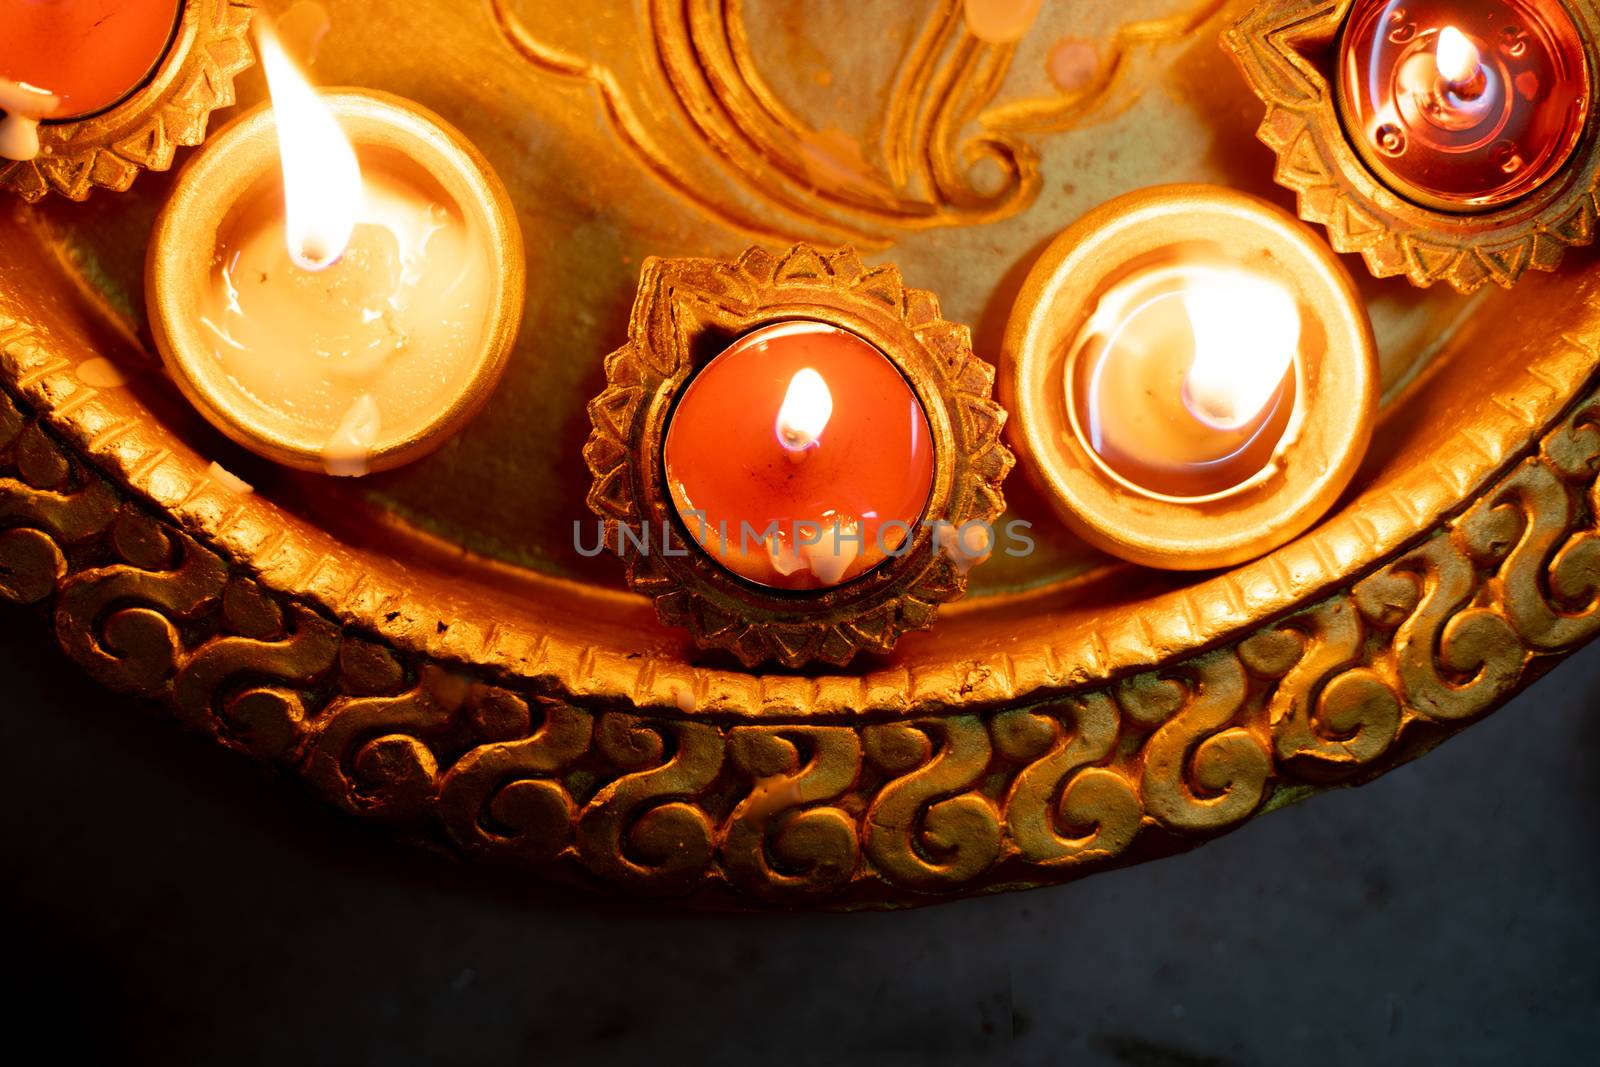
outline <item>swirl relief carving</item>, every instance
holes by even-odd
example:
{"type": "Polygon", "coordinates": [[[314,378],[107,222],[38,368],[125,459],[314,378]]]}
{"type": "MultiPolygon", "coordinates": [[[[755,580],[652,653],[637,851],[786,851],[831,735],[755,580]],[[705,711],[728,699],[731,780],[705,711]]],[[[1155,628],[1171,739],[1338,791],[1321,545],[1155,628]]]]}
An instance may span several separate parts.
{"type": "MultiPolygon", "coordinates": [[[[1015,47],[984,42],[966,30],[959,0],[940,0],[928,9],[917,5],[814,14],[860,21],[855,31],[883,39],[877,82],[837,87],[858,102],[887,100],[872,129],[844,128],[875,108],[855,106],[819,121],[804,119],[763,73],[773,65],[753,41],[743,0],[647,0],[617,5],[601,19],[590,6],[492,0],[496,19],[505,38],[537,71],[588,84],[603,103],[605,121],[634,159],[655,178],[724,223],[748,235],[783,240],[810,238],[882,247],[900,230],[979,223],[1012,214],[1032,201],[1040,181],[1035,149],[1009,134],[990,132],[977,121],[1005,78],[1015,47]]],[[[835,72],[819,61],[816,76],[827,84],[859,72],[835,72]]]]}
{"type": "Polygon", "coordinates": [[[992,222],[1032,205],[1041,186],[1039,148],[1027,135],[1061,132],[1091,118],[1122,79],[1130,52],[1191,38],[1222,9],[1217,0],[1180,6],[1170,14],[1117,27],[1092,57],[1081,84],[1042,96],[1009,82],[1020,45],[986,40],[971,30],[960,0],[868,5],[750,5],[741,0],[625,0],[606,5],[550,5],[527,0],[491,0],[496,23],[507,43],[539,73],[584,84],[597,97],[603,122],[632,159],[650,176],[712,217],[747,236],[783,242],[807,240],[882,248],[907,231],[992,222]],[[881,43],[835,70],[825,49],[806,44],[841,32],[881,43]],[[778,84],[775,77],[798,69],[810,73],[808,85],[778,84]]]}

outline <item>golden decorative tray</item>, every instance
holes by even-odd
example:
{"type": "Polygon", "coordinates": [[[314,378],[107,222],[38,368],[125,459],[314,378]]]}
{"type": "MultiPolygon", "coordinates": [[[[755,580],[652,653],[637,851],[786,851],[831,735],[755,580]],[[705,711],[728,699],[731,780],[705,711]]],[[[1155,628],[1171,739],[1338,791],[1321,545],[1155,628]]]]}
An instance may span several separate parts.
{"type": "MultiPolygon", "coordinates": [[[[836,668],[751,672],[661,626],[613,559],[573,551],[573,522],[587,521],[586,401],[604,388],[603,356],[622,343],[640,263],[648,255],[731,256],[749,244],[847,243],[939,297],[945,318],[973,325],[977,354],[993,361],[1016,289],[1047,238],[1100,201],[1143,184],[1214,181],[1288,203],[1255,131],[1263,113],[1217,39],[1246,6],[1176,0],[1051,5],[1017,46],[984,44],[965,30],[960,4],[623,0],[569,6],[522,0],[394,5],[328,0],[331,26],[311,70],[317,81],[395,91],[435,110],[474,140],[512,189],[528,246],[528,311],[509,373],[483,415],[444,450],[411,467],[353,482],[265,466],[231,446],[185,405],[151,353],[141,285],[146,237],[171,177],[143,173],[129,193],[0,205],[0,596],[44,610],[76,665],[115,691],[159,699],[189,726],[301,778],[342,808],[458,852],[607,890],[677,896],[716,906],[898,904],[1050,883],[1180,850],[1320,788],[1367,779],[1415,756],[1498,704],[1600,628],[1600,547],[1592,502],[1600,456],[1600,264],[1587,248],[1569,252],[1559,271],[1469,296],[1356,274],[1380,341],[1385,408],[1366,464],[1333,514],[1283,550],[1224,573],[1163,573],[1109,561],[1070,537],[1018,470],[1005,486],[1012,516],[1033,520],[1039,552],[977,568],[969,596],[887,655],[836,668]]],[[[237,79],[244,105],[263,96],[255,70],[237,79]]]]}

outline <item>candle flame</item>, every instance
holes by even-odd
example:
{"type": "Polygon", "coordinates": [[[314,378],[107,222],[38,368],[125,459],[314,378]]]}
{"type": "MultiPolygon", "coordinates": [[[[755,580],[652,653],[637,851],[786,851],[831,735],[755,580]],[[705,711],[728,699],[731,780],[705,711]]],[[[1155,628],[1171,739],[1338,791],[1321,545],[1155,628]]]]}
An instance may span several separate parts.
{"type": "Polygon", "coordinates": [[[1302,329],[1295,297],[1280,284],[1246,271],[1208,270],[1197,273],[1182,297],[1194,337],[1194,357],[1183,387],[1183,401],[1195,416],[1220,429],[1238,429],[1260,415],[1275,395],[1294,358],[1302,329]]]}
{"type": "Polygon", "coordinates": [[[296,265],[308,271],[321,271],[337,261],[349,244],[363,199],[362,179],[354,149],[329,108],[290,58],[267,20],[258,16],[255,34],[275,114],[284,183],[286,238],[289,256],[296,265]]]}
{"type": "Polygon", "coordinates": [[[1452,86],[1464,85],[1473,81],[1479,73],[1481,56],[1478,49],[1468,37],[1452,25],[1446,25],[1439,32],[1435,46],[1435,63],[1441,77],[1452,86]]]}
{"type": "Polygon", "coordinates": [[[833,399],[826,382],[820,373],[812,368],[806,367],[796,372],[790,382],[775,422],[776,435],[781,446],[790,453],[802,453],[816,444],[832,415],[833,399]]]}

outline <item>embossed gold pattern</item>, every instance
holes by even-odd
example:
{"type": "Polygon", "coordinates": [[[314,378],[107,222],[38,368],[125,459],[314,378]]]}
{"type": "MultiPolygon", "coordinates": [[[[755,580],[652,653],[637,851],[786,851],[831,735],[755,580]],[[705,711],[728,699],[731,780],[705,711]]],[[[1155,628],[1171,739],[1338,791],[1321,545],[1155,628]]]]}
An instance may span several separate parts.
{"type": "Polygon", "coordinates": [[[1000,90],[1016,47],[984,42],[966,30],[959,0],[939,0],[901,59],[878,140],[881,165],[866,158],[861,144],[839,130],[815,129],[800,118],[765,81],[748,39],[743,0],[647,0],[640,5],[638,41],[650,44],[667,92],[689,122],[695,139],[742,185],[776,209],[807,221],[814,231],[778,229],[773,218],[740,212],[698,187],[666,146],[684,143],[664,133],[659,111],[636,94],[656,78],[623,79],[606,61],[583,53],[633,41],[625,36],[593,36],[579,15],[568,19],[542,9],[525,19],[516,0],[491,0],[505,38],[540,71],[589,83],[603,100],[606,118],[623,142],[655,177],[711,214],[753,236],[784,238],[820,232],[876,248],[888,244],[894,230],[981,223],[1012,214],[1034,200],[1039,182],[1037,153],[1028,145],[999,130],[965,131],[1000,90]],[[971,175],[984,162],[993,167],[981,190],[971,175]]]}
{"type": "Polygon", "coordinates": [[[1600,629],[1600,393],[1589,392],[1481,497],[1328,598],[1211,651],[1103,686],[1016,706],[878,722],[746,721],[626,712],[542,693],[537,684],[438,662],[340,627],[306,600],[269,592],[209,548],[122,493],[70,451],[7,390],[0,402],[0,598],[49,610],[64,649],[108,688],[161,701],[187,726],[301,777],[336,806],[469,854],[589,885],[726,906],[779,905],[867,906],[1047,883],[1191,846],[1313,786],[1368,777],[1417,754],[1505,699],[1528,675],[1600,629]]]}
{"type": "MultiPolygon", "coordinates": [[[[703,657],[615,581],[614,562],[558,557],[591,479],[577,452],[592,428],[582,405],[604,386],[598,356],[620,344],[640,265],[647,255],[726,257],[751,243],[736,218],[809,239],[844,238],[750,190],[686,128],[655,76],[614,56],[656,48],[632,21],[642,5],[541,5],[540,39],[613,70],[699,198],[673,192],[619,136],[587,81],[542,73],[511,43],[491,4],[416,3],[402,22],[374,0],[325,0],[334,24],[315,67],[319,82],[393,90],[439,111],[477,143],[511,187],[530,238],[529,323],[497,398],[449,450],[388,476],[373,498],[321,485],[313,513],[297,476],[250,468],[181,409],[140,342],[138,274],[160,180],[79,206],[56,199],[0,214],[0,600],[31,605],[96,678],[158,701],[208,737],[310,783],[339,807],[467,857],[623,893],[672,894],[719,907],[874,907],[1052,883],[1181,849],[1319,787],[1377,776],[1465,725],[1599,630],[1593,558],[1600,273],[1590,255],[1572,255],[1565,271],[1473,298],[1366,283],[1388,393],[1367,466],[1327,520],[1264,559],[1223,572],[1179,579],[1108,565],[1054,529],[1031,561],[991,560],[935,626],[846,671],[747,671],[703,657]],[[109,362],[130,380],[117,386],[90,368],[109,362]]],[[[995,353],[994,317],[1037,246],[1093,203],[1149,181],[1201,180],[1272,192],[1249,133],[1255,102],[1205,36],[1213,21],[1152,57],[1111,45],[1118,26],[1200,9],[1194,0],[1152,0],[1108,9],[1051,3],[1018,47],[996,105],[1044,92],[1043,45],[1063,35],[1094,42],[1099,62],[1135,64],[1061,135],[1038,139],[1045,180],[1033,204],[980,228],[881,229],[908,273],[939,292],[947,313],[975,324],[979,354],[995,353]]],[[[856,60],[848,91],[806,95],[782,46],[805,47],[810,31],[758,17],[802,5],[744,10],[763,79],[817,131],[844,126],[871,159],[902,49],[856,60]]],[[[874,4],[862,25],[921,28],[939,0],[925,6],[874,4]]],[[[1041,520],[1046,507],[1013,477],[1015,515],[1041,520]]]]}

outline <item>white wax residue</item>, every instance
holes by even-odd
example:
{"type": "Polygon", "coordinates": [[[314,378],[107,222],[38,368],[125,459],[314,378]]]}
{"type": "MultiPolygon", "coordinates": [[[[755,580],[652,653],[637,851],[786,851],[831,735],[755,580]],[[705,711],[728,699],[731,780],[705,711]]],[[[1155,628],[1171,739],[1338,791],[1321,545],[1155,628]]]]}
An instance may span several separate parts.
{"type": "Polygon", "coordinates": [[[861,551],[859,523],[854,520],[845,521],[830,515],[823,519],[816,543],[790,545],[786,530],[770,537],[766,541],[769,562],[779,574],[786,577],[802,570],[809,570],[822,586],[838,585],[861,551]]]}
{"type": "Polygon", "coordinates": [[[240,495],[250,494],[254,491],[251,485],[213,461],[208,468],[208,474],[215,483],[230,492],[240,495]]]}
{"type": "Polygon", "coordinates": [[[935,539],[938,549],[950,557],[960,574],[965,575],[975,566],[987,560],[993,552],[992,536],[987,526],[979,523],[959,528],[953,525],[945,524],[937,526],[935,539]]]}
{"type": "Polygon", "coordinates": [[[767,551],[772,566],[779,574],[786,577],[804,568],[806,564],[783,536],[775,535],[767,538],[767,551]]]}
{"type": "Polygon", "coordinates": [[[362,393],[355,399],[324,446],[322,456],[325,471],[332,476],[357,477],[367,473],[371,450],[381,430],[381,415],[377,403],[370,394],[362,393]]]}
{"type": "Polygon", "coordinates": [[[675,704],[679,710],[685,713],[691,713],[696,710],[697,702],[694,690],[690,687],[678,682],[672,682],[671,689],[675,704]]]}
{"type": "Polygon", "coordinates": [[[858,539],[860,535],[859,525],[852,521],[824,528],[821,540],[817,544],[803,546],[802,551],[813,574],[823,585],[830,586],[838,584],[859,553],[858,539]]]}
{"type": "Polygon", "coordinates": [[[0,79],[0,111],[5,114],[0,120],[0,157],[20,161],[33,160],[40,152],[38,129],[39,121],[52,115],[59,105],[59,98],[47,91],[27,83],[0,79]]]}

